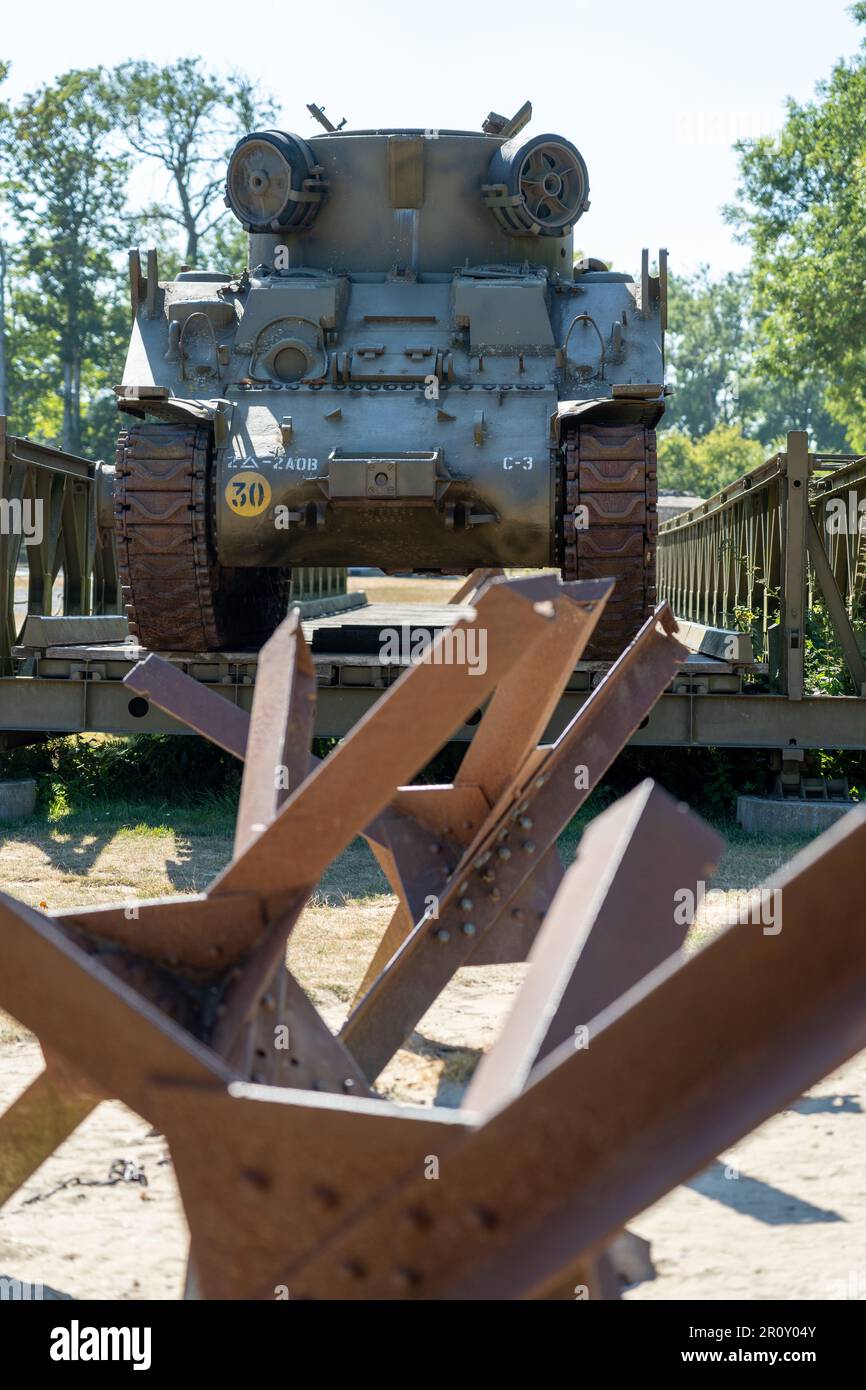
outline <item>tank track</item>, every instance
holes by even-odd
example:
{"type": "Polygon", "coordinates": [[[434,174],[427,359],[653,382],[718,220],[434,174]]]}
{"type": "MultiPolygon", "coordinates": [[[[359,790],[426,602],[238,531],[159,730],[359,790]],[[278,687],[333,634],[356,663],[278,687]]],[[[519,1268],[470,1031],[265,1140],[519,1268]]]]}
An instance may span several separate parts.
{"type": "Polygon", "coordinates": [[[606,660],[617,658],[656,605],[657,486],[656,432],[641,425],[617,425],[571,424],[565,434],[559,488],[562,535],[561,568],[564,579],[615,578],[616,586],[584,654],[585,659],[606,660]],[[576,508],[586,507],[582,528],[575,526],[576,508]]]}
{"type": "Polygon", "coordinates": [[[207,472],[213,449],[211,427],[146,421],[131,426],[119,434],[116,457],[115,512],[122,597],[131,633],[150,651],[199,651],[259,647],[272,632],[286,611],[289,589],[286,570],[227,569],[219,565],[213,552],[207,502],[207,472]]]}

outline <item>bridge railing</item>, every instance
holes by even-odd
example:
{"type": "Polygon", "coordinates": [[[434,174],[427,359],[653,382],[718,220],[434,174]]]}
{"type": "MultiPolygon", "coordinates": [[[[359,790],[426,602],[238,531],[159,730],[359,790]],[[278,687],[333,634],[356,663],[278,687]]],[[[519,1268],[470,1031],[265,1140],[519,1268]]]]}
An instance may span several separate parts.
{"type": "Polygon", "coordinates": [[[299,603],[331,598],[345,594],[347,587],[347,569],[338,567],[298,567],[292,570],[291,589],[291,599],[299,603]]]}
{"type": "Polygon", "coordinates": [[[775,687],[792,699],[803,698],[807,611],[820,592],[858,694],[866,694],[866,664],[857,628],[866,617],[866,459],[857,456],[809,454],[807,434],[794,431],[787,436],[787,448],[701,504],[664,524],[658,533],[659,596],[668,599],[678,617],[718,628],[752,631],[775,687]]]}
{"type": "Polygon", "coordinates": [[[25,604],[27,614],[49,615],[58,609],[65,615],[83,615],[121,612],[119,585],[110,502],[104,494],[100,513],[99,464],[6,432],[6,419],[0,415],[0,674],[11,674],[11,650],[19,634],[15,606],[25,604]],[[21,595],[16,601],[16,581],[21,595]]]}

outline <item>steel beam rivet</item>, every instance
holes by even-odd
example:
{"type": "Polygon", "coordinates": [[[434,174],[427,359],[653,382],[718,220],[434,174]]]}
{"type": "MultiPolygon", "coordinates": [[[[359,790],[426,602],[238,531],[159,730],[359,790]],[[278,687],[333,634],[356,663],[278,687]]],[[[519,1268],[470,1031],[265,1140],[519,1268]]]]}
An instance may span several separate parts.
{"type": "Polygon", "coordinates": [[[260,1190],[265,1191],[271,1188],[272,1182],[271,1175],[262,1169],[252,1168],[245,1168],[241,1170],[240,1175],[246,1182],[260,1190]]]}
{"type": "Polygon", "coordinates": [[[519,921],[525,920],[526,915],[520,908],[513,908],[511,912],[511,916],[514,920],[519,921]]]}
{"type": "Polygon", "coordinates": [[[433,842],[435,843],[431,843],[430,848],[431,852],[437,854],[442,851],[442,845],[439,843],[433,842]]]}
{"type": "Polygon", "coordinates": [[[313,1190],[313,1195],[318,1202],[328,1209],[334,1209],[340,1205],[340,1198],[338,1193],[334,1189],[324,1186],[316,1186],[313,1190]]]}
{"type": "Polygon", "coordinates": [[[521,815],[518,822],[522,829],[528,830],[532,828],[533,824],[532,818],[526,815],[521,815]]]}
{"type": "Polygon", "coordinates": [[[494,1230],[498,1224],[498,1218],[495,1212],[488,1208],[481,1205],[476,1205],[470,1208],[470,1215],[474,1223],[483,1230],[494,1230]]]}
{"type": "Polygon", "coordinates": [[[536,845],[534,841],[528,840],[522,843],[522,849],[526,852],[530,854],[534,853],[536,849],[536,845]]]}
{"type": "Polygon", "coordinates": [[[417,1286],[421,1281],[421,1276],[418,1271],[407,1267],[397,1267],[393,1272],[393,1279],[399,1284],[405,1286],[417,1286]]]}
{"type": "Polygon", "coordinates": [[[417,1229],[422,1230],[426,1230],[431,1228],[433,1224],[433,1219],[429,1212],[419,1207],[414,1207],[407,1210],[405,1215],[408,1222],[417,1229]]]}
{"type": "Polygon", "coordinates": [[[355,1088],[356,1084],[353,1078],[345,1078],[342,1083],[344,1093],[351,1093],[355,1088]]]}
{"type": "Polygon", "coordinates": [[[274,1010],[276,1007],[276,1000],[272,994],[265,994],[261,1000],[261,1007],[269,1012],[274,1010]]]}
{"type": "Polygon", "coordinates": [[[501,842],[508,838],[508,833],[509,833],[507,829],[503,829],[498,832],[497,840],[501,842]]]}
{"type": "Polygon", "coordinates": [[[444,928],[440,928],[435,933],[436,937],[439,941],[444,943],[450,941],[450,932],[444,928]]]}
{"type": "Polygon", "coordinates": [[[494,901],[498,901],[501,897],[501,892],[499,888],[495,887],[490,890],[489,897],[494,901]]]}
{"type": "Polygon", "coordinates": [[[479,855],[475,862],[475,869],[481,869],[490,860],[491,856],[490,851],[486,851],[479,855]]]}
{"type": "Polygon", "coordinates": [[[361,1279],[365,1277],[366,1273],[365,1267],[357,1260],[350,1259],[341,1263],[340,1268],[341,1273],[348,1277],[355,1279],[361,1279]]]}
{"type": "Polygon", "coordinates": [[[485,883],[492,883],[496,877],[492,869],[487,869],[482,872],[480,876],[485,883]]]}
{"type": "Polygon", "coordinates": [[[467,897],[463,897],[460,901],[459,905],[461,910],[468,912],[472,910],[473,906],[473,900],[467,897]]]}
{"type": "Polygon", "coordinates": [[[474,924],[470,922],[463,923],[462,929],[463,933],[468,936],[473,936],[476,932],[476,928],[474,924]]]}
{"type": "Polygon", "coordinates": [[[501,860],[506,861],[511,858],[511,851],[508,847],[502,846],[498,851],[498,856],[501,860]]]}
{"type": "Polygon", "coordinates": [[[535,779],[535,787],[542,787],[545,783],[547,779],[545,775],[541,775],[535,779]]]}

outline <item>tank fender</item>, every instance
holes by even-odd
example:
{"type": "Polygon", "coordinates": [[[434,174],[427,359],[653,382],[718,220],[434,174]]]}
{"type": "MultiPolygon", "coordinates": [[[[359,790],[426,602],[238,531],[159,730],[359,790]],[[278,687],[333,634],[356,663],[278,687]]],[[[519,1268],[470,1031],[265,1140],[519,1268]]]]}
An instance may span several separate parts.
{"type": "Polygon", "coordinates": [[[664,414],[664,396],[660,394],[649,398],[637,397],[608,397],[585,400],[561,401],[556,412],[551,416],[551,440],[554,445],[559,443],[564,422],[579,420],[583,423],[604,426],[638,424],[648,428],[655,428],[664,414]]]}

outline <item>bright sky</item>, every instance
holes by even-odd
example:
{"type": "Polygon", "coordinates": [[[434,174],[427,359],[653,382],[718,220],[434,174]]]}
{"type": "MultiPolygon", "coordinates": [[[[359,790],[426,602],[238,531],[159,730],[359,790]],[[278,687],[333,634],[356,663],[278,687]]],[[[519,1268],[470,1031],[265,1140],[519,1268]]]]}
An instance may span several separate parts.
{"type": "Polygon", "coordinates": [[[574,140],[589,165],[592,206],[578,227],[580,248],[631,271],[639,265],[640,246],[668,246],[673,270],[685,272],[706,261],[716,273],[741,265],[745,255],[722,220],[720,208],[734,196],[737,170],[732,140],[778,128],[788,94],[805,101],[838,58],[855,53],[861,32],[847,13],[848,0],[559,0],[530,6],[517,0],[480,4],[467,0],[375,0],[296,4],[259,0],[247,8],[233,0],[188,5],[162,0],[125,8],[113,0],[41,0],[35,12],[17,3],[4,7],[0,54],[13,64],[5,95],[14,98],[71,67],[115,64],[131,56],[166,63],[182,55],[201,55],[207,64],[220,69],[241,68],[282,98],[281,125],[301,135],[317,132],[305,104],[315,100],[337,121],[345,114],[350,127],[401,126],[477,128],[490,109],[511,115],[528,97],[535,107],[530,133],[553,132],[574,140]]]}

